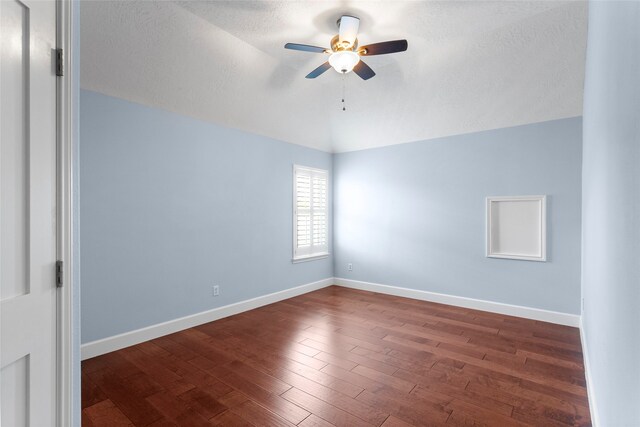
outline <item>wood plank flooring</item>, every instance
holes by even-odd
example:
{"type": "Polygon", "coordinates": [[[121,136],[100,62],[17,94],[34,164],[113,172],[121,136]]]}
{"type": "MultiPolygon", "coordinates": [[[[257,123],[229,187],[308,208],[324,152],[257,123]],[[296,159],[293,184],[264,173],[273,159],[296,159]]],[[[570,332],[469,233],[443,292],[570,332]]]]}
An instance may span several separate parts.
{"type": "Polygon", "coordinates": [[[82,426],[298,426],[305,427],[344,426],[584,426],[591,425],[587,398],[579,331],[573,328],[490,313],[332,286],[327,288],[84,361],[82,365],[82,426]]]}

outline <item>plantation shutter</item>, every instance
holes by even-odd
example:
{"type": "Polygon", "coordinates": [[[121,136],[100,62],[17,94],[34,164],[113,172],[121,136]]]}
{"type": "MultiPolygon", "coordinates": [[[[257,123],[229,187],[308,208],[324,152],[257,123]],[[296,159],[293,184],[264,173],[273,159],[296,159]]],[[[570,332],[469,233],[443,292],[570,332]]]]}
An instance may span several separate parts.
{"type": "Polygon", "coordinates": [[[294,259],[313,257],[328,254],[328,173],[324,170],[295,166],[294,171],[294,259]]]}

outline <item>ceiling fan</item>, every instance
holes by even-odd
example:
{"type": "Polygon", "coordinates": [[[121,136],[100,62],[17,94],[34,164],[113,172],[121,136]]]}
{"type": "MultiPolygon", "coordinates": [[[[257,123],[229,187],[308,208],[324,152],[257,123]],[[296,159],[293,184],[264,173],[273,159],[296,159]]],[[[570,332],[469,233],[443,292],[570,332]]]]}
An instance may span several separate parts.
{"type": "Polygon", "coordinates": [[[344,74],[353,71],[365,81],[376,75],[375,73],[367,64],[362,61],[360,57],[394,53],[406,51],[408,46],[407,40],[398,40],[382,42],[359,47],[357,36],[360,19],[354,16],[344,15],[337,22],[339,29],[339,34],[333,37],[330,44],[331,48],[326,48],[302,44],[288,43],[283,47],[289,49],[317,53],[331,54],[327,61],[308,74],[306,78],[312,79],[317,77],[332,67],[338,72],[344,74]]]}

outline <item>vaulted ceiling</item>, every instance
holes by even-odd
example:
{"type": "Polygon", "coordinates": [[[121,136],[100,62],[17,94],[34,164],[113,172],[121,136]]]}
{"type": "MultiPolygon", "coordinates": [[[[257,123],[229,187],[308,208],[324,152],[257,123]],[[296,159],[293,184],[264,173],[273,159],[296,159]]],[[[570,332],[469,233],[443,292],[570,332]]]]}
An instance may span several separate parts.
{"type": "Polygon", "coordinates": [[[583,1],[472,1],[229,1],[189,2],[143,1],[86,1],[81,4],[81,84],[83,88],[266,136],[327,151],[342,152],[582,115],[587,6],[583,1]],[[287,41],[328,47],[330,38],[337,33],[336,20],[344,13],[361,17],[360,44],[403,38],[409,40],[408,52],[365,59],[378,75],[365,82],[352,73],[346,75],[346,112],[341,109],[343,77],[331,69],[313,81],[303,77],[327,59],[322,55],[282,49],[287,41]]]}

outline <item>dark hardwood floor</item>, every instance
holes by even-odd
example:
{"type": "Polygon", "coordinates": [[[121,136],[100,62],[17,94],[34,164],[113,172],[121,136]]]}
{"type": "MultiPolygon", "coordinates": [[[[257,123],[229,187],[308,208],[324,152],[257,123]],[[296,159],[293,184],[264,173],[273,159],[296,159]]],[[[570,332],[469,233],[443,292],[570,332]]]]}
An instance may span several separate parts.
{"type": "Polygon", "coordinates": [[[532,425],[537,426],[591,425],[578,329],[507,316],[332,286],[321,290],[187,330],[82,362],[82,426],[303,426],[437,426],[441,425],[488,426],[532,425]]]}

